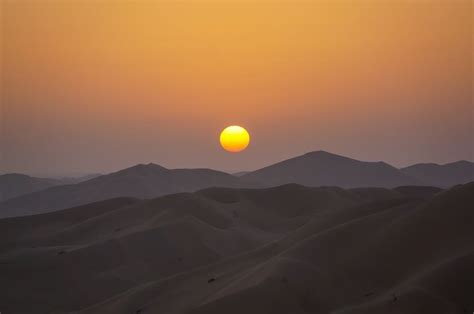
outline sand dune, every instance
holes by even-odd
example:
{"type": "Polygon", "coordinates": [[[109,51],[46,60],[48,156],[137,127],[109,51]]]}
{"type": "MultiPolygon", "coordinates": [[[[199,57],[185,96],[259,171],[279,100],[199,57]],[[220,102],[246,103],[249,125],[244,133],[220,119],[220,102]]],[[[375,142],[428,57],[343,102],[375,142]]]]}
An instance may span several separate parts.
{"type": "Polygon", "coordinates": [[[339,188],[310,188],[293,184],[266,189],[211,188],[194,193],[181,193],[143,201],[131,198],[118,198],[51,213],[0,220],[0,303],[5,313],[305,313],[460,313],[473,310],[473,284],[474,214],[472,210],[474,187],[472,183],[445,190],[414,187],[404,187],[393,190],[372,188],[346,190],[339,188]]]}

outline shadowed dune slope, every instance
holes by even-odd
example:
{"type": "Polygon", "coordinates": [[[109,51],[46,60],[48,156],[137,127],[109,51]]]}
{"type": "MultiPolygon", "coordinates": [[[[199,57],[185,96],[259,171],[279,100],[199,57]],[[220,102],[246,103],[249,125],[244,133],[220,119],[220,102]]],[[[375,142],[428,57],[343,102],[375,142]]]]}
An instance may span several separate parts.
{"type": "Polygon", "coordinates": [[[6,313],[180,313],[325,313],[466,313],[473,312],[474,248],[474,184],[461,185],[446,191],[409,186],[395,189],[361,188],[347,190],[333,187],[313,188],[292,184],[265,189],[210,188],[193,193],[180,193],[143,201],[131,198],[116,198],[56,212],[32,216],[0,219],[0,303],[6,313]]]}

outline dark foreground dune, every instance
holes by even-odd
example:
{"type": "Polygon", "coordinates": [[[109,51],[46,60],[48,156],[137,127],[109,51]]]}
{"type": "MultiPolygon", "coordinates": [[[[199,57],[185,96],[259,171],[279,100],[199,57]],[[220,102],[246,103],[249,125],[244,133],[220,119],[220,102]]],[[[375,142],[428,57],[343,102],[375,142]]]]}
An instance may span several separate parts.
{"type": "Polygon", "coordinates": [[[147,201],[130,198],[118,198],[51,213],[0,220],[0,310],[2,314],[16,313],[126,313],[275,314],[319,313],[324,314],[404,314],[427,313],[432,314],[473,313],[474,306],[474,182],[444,191],[432,188],[408,187],[394,189],[366,188],[347,190],[336,188],[309,188],[297,185],[288,185],[262,190],[214,188],[192,193],[174,194],[147,201]]]}

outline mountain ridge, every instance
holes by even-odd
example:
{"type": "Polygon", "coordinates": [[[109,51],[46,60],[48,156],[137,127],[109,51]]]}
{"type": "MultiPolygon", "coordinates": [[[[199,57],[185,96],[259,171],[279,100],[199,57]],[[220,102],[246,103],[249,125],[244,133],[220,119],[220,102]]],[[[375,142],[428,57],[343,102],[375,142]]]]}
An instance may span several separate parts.
{"type": "Polygon", "coordinates": [[[251,172],[242,176],[242,178],[268,185],[279,185],[292,182],[310,186],[333,185],[331,186],[352,187],[374,186],[385,187],[394,187],[404,185],[422,185],[422,183],[402,173],[396,168],[382,161],[372,162],[361,161],[319,150],[311,152],[285,160],[251,172]]]}
{"type": "Polygon", "coordinates": [[[430,185],[442,187],[446,188],[458,184],[463,184],[474,181],[474,163],[466,160],[462,160],[444,164],[428,163],[420,163],[399,169],[404,173],[430,185]]]}
{"type": "Polygon", "coordinates": [[[238,187],[247,188],[280,186],[285,184],[294,183],[312,187],[319,186],[338,186],[344,188],[380,187],[393,188],[400,186],[431,186],[445,188],[461,183],[474,182],[474,170],[471,178],[470,172],[465,170],[466,166],[470,167],[474,164],[467,161],[461,161],[439,166],[432,164],[414,165],[400,170],[382,161],[362,161],[320,150],[310,152],[237,176],[220,171],[206,168],[182,168],[170,169],[154,163],[136,165],[74,184],[54,186],[11,198],[0,203],[0,217],[35,214],[47,211],[52,211],[116,197],[133,197],[143,199],[180,192],[192,192],[209,187],[238,187]],[[435,168],[434,175],[430,175],[433,167],[435,168]]]}
{"type": "Polygon", "coordinates": [[[63,184],[60,180],[48,178],[40,178],[18,173],[8,173],[0,175],[0,202],[23,195],[30,193],[48,188],[54,186],[63,184]]]}
{"type": "Polygon", "coordinates": [[[168,169],[151,163],[146,165],[140,164],[75,184],[55,186],[50,188],[13,198],[0,203],[0,217],[34,214],[76,206],[116,197],[134,197],[144,199],[180,192],[188,192],[212,186],[240,187],[242,183],[235,177],[226,173],[210,169],[168,169]]]}

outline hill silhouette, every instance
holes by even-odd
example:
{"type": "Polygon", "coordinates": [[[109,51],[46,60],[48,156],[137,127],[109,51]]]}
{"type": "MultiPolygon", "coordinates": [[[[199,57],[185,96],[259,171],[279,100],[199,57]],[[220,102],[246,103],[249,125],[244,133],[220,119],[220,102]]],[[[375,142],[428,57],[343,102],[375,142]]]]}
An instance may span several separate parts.
{"type": "Polygon", "coordinates": [[[100,176],[75,184],[63,184],[68,181],[54,181],[58,187],[42,188],[35,192],[23,194],[0,202],[0,217],[10,217],[35,214],[57,210],[112,198],[125,196],[146,199],[181,192],[190,192],[209,187],[270,187],[293,183],[312,187],[325,186],[337,186],[345,188],[379,187],[392,188],[403,186],[426,186],[449,187],[456,184],[466,183],[473,180],[471,171],[473,163],[463,161],[442,166],[424,165],[417,165],[400,170],[383,162],[365,162],[321,151],[315,151],[271,165],[255,171],[239,173],[232,175],[219,171],[208,169],[168,169],[155,164],[141,164],[109,174],[100,176]]]}
{"type": "Polygon", "coordinates": [[[310,186],[338,186],[347,188],[360,187],[395,187],[405,185],[423,185],[423,183],[403,173],[399,170],[383,162],[366,162],[353,159],[322,151],[315,151],[277,163],[261,169],[243,175],[242,178],[251,182],[257,182],[266,186],[276,186],[289,183],[295,183],[310,186]]]}
{"type": "Polygon", "coordinates": [[[0,217],[16,216],[34,214],[62,209],[116,197],[133,197],[145,199],[178,192],[193,191],[212,186],[239,187],[240,183],[237,178],[226,173],[209,169],[168,169],[152,163],[150,164],[140,164],[111,174],[99,176],[89,180],[75,184],[57,186],[33,193],[10,199],[0,204],[0,217]]]}
{"type": "Polygon", "coordinates": [[[45,178],[41,178],[33,177],[22,174],[12,173],[0,175],[0,202],[5,200],[19,196],[48,188],[54,186],[63,184],[62,181],[53,179],[45,178]]]}
{"type": "Polygon", "coordinates": [[[440,165],[432,163],[418,164],[401,169],[402,172],[428,185],[440,187],[450,187],[458,184],[462,184],[474,181],[474,163],[467,161],[458,161],[456,162],[440,165]]]}

